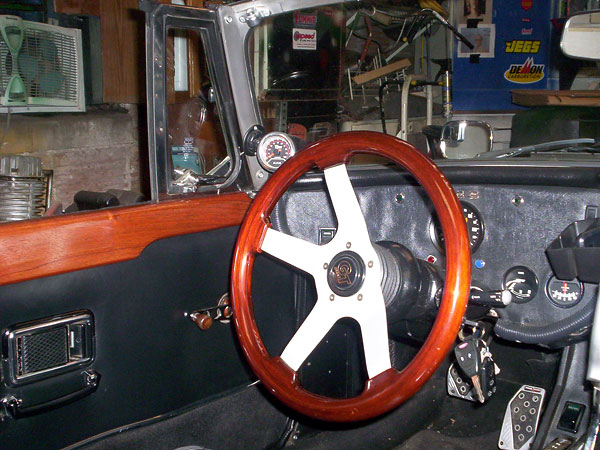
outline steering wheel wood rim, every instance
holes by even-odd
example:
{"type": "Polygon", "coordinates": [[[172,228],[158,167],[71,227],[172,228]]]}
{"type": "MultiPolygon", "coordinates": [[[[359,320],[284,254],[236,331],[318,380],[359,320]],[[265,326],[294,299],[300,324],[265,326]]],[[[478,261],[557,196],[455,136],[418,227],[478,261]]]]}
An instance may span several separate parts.
{"type": "Polygon", "coordinates": [[[234,311],[234,322],[240,343],[251,368],[270,392],[291,408],[310,417],[327,421],[344,422],[364,420],[378,416],[398,406],[416,393],[437,369],[454,343],[466,308],[470,286],[471,259],[467,231],[460,203],[447,179],[434,163],[413,146],[392,136],[374,132],[349,132],[328,137],[303,150],[279,168],[265,184],[252,203],[242,224],[234,252],[231,281],[232,306],[234,311]],[[335,399],[314,394],[301,387],[297,374],[279,356],[270,356],[260,336],[253,314],[251,274],[255,258],[260,251],[265,234],[270,226],[269,217],[278,200],[301,175],[316,167],[322,170],[340,164],[347,164],[353,156],[359,153],[385,157],[407,169],[425,190],[432,202],[440,221],[446,244],[446,273],[443,296],[435,323],[427,339],[413,360],[401,371],[391,368],[368,380],[362,393],[356,397],[345,399],[335,399]]]}

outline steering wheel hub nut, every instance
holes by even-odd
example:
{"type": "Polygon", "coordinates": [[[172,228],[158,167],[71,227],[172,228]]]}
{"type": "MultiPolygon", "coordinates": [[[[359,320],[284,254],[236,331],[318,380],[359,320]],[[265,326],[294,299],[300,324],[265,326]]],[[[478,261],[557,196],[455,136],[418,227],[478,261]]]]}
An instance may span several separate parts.
{"type": "Polygon", "coordinates": [[[363,285],[365,276],[365,264],[362,258],[356,253],[352,251],[343,251],[334,256],[328,266],[327,279],[330,289],[337,295],[344,297],[348,297],[354,295],[359,292],[363,285]]]}

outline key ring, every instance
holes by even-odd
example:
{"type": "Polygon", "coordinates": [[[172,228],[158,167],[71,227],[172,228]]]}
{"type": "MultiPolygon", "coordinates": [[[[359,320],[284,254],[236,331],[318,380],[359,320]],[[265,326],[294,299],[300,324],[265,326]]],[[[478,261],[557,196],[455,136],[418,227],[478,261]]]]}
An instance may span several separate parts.
{"type": "Polygon", "coordinates": [[[467,339],[482,339],[485,334],[485,328],[477,322],[469,321],[471,320],[464,319],[463,324],[461,328],[458,333],[458,337],[460,341],[464,341],[467,339]],[[470,330],[470,334],[465,334],[465,330],[470,330]]]}

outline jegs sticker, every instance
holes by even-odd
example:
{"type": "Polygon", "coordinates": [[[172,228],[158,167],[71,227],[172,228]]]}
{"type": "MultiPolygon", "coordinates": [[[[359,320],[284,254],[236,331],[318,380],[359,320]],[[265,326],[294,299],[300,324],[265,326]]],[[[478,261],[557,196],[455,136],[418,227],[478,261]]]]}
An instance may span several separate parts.
{"type": "Polygon", "coordinates": [[[541,41],[537,40],[514,40],[510,41],[505,41],[505,53],[531,53],[535,54],[539,52],[541,41]]]}
{"type": "Polygon", "coordinates": [[[521,6],[523,10],[527,11],[531,9],[533,5],[533,0],[521,0],[521,6]]]}
{"type": "Polygon", "coordinates": [[[313,29],[307,29],[293,28],[293,50],[317,50],[317,31],[313,29]]]}
{"type": "Polygon", "coordinates": [[[512,64],[504,74],[504,78],[512,83],[523,84],[528,84],[540,81],[544,78],[544,72],[545,64],[534,64],[534,57],[530,57],[522,64],[512,64]]]}

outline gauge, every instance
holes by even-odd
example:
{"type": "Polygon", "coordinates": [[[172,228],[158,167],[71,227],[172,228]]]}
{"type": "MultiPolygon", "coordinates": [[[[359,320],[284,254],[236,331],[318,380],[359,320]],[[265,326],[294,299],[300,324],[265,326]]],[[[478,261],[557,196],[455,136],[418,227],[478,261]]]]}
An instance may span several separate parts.
{"type": "Polygon", "coordinates": [[[511,293],[513,301],[517,303],[525,303],[534,298],[538,291],[539,283],[536,274],[530,269],[524,266],[514,266],[505,273],[503,281],[503,287],[511,293]]]}
{"type": "MultiPolygon", "coordinates": [[[[479,213],[475,207],[465,202],[461,202],[464,217],[466,222],[470,246],[472,252],[475,252],[482,243],[484,235],[484,224],[479,213]]],[[[440,252],[444,253],[445,247],[445,243],[443,233],[437,217],[434,217],[430,223],[430,235],[433,242],[440,252]]]]}
{"type": "Polygon", "coordinates": [[[257,155],[258,160],[261,166],[265,169],[272,172],[278,169],[281,165],[295,154],[295,146],[291,138],[284,133],[278,132],[272,132],[265,135],[261,140],[258,146],[257,155]]]}
{"type": "Polygon", "coordinates": [[[546,285],[546,293],[549,299],[557,306],[565,308],[571,307],[577,304],[581,299],[583,295],[583,286],[577,279],[569,280],[561,280],[552,275],[546,285]]]}

